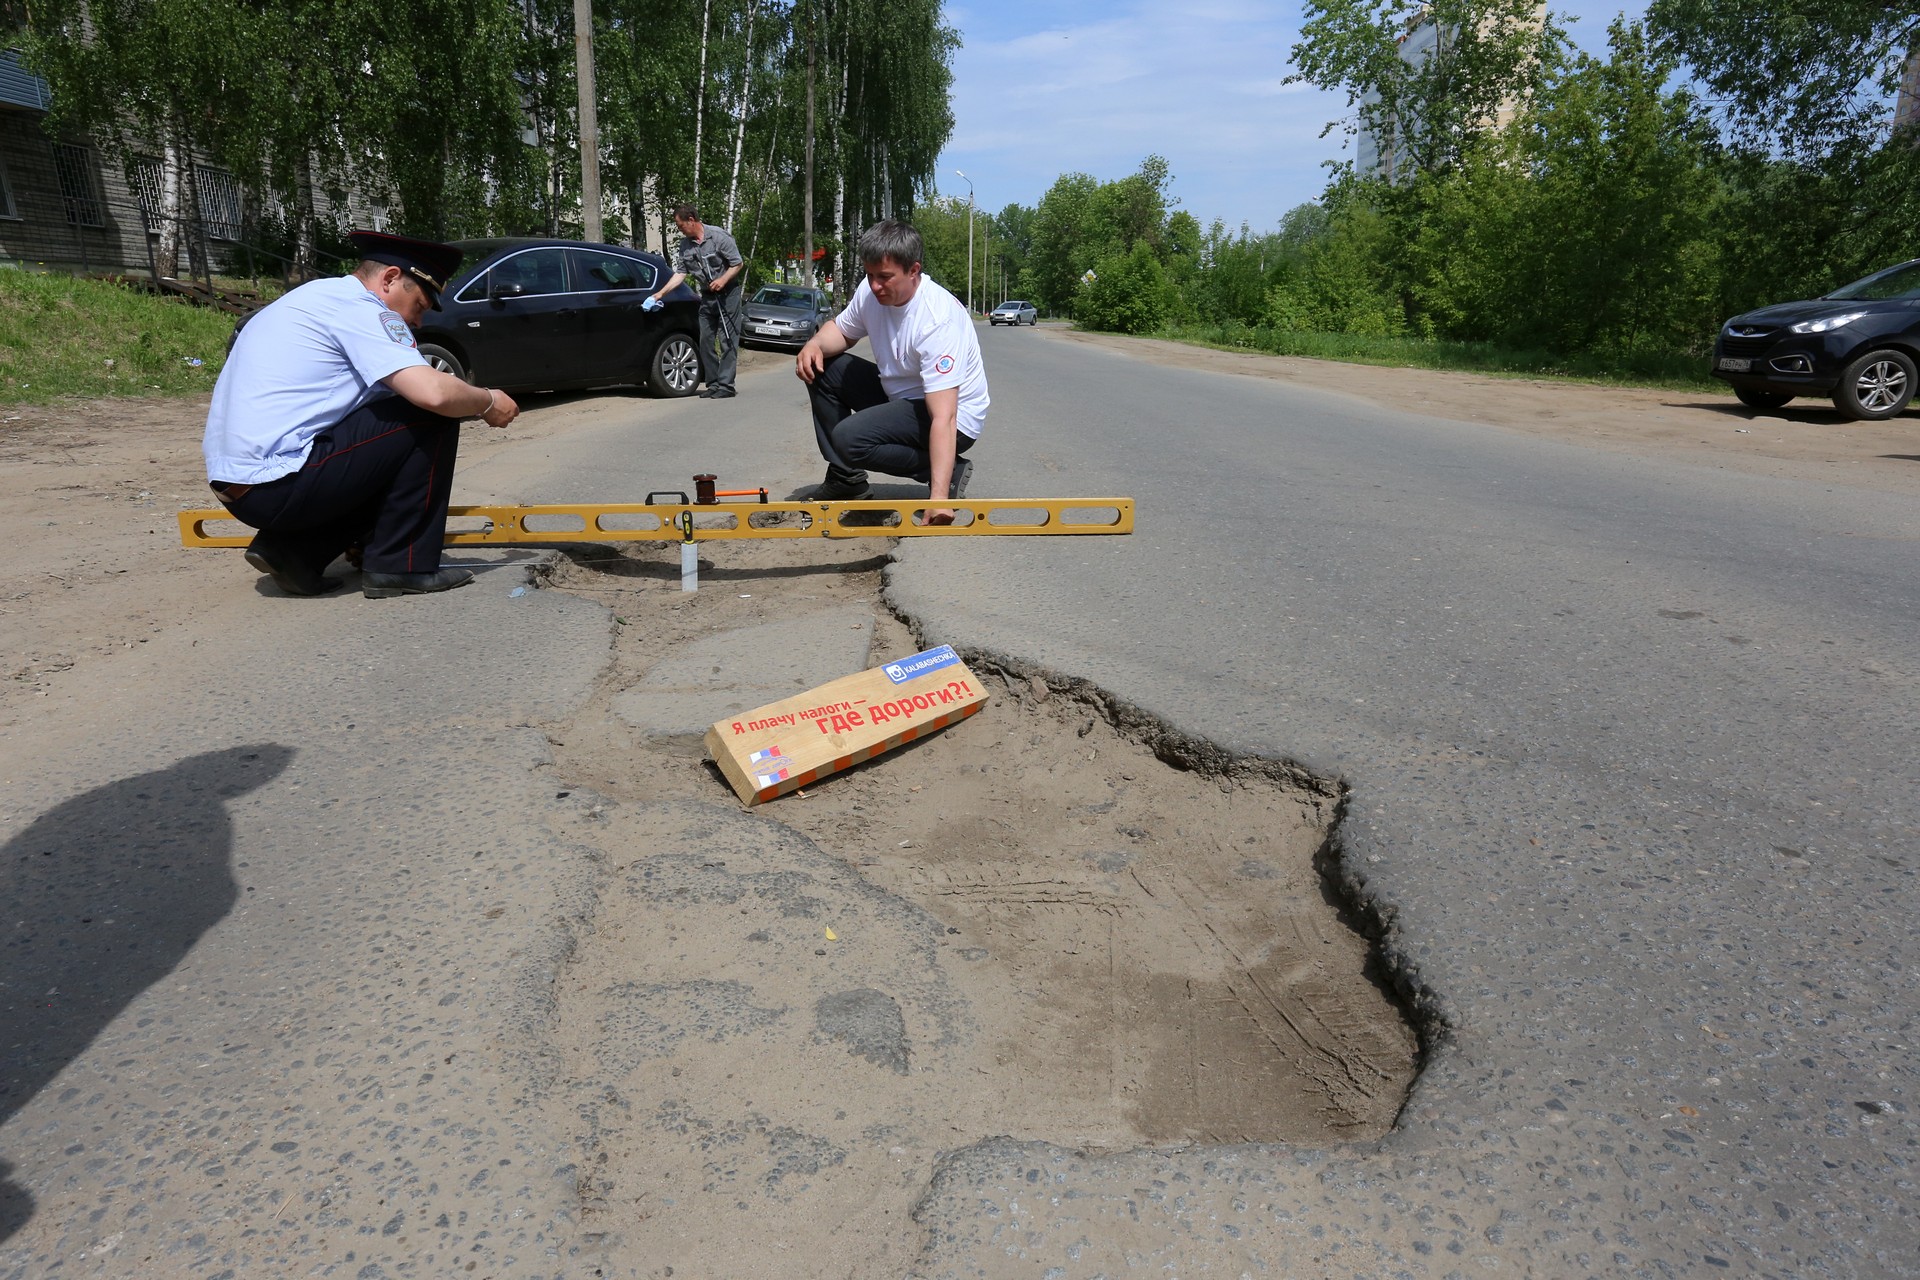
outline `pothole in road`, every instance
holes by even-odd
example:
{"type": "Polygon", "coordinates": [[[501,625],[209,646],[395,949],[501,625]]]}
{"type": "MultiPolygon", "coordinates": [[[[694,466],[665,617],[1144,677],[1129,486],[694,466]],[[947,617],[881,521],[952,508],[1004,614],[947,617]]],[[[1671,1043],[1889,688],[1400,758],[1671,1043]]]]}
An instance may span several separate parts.
{"type": "Polygon", "coordinates": [[[1337,786],[1273,762],[1228,760],[1174,739],[1075,680],[975,663],[994,697],[979,715],[931,738],[764,807],[745,812],[689,741],[640,735],[613,708],[657,664],[714,633],[807,617],[870,617],[872,664],[922,647],[880,601],[880,557],[854,544],[733,543],[694,595],[677,591],[677,563],[585,554],[556,573],[555,584],[609,602],[620,622],[603,693],[575,722],[552,732],[559,829],[601,851],[607,871],[558,994],[554,1034],[569,1098],[593,1152],[582,1186],[588,1221],[693,1274],[751,1273],[780,1242],[844,1275],[902,1275],[918,1244],[908,1211],[946,1153],[1002,1134],[1089,1151],[1258,1142],[1317,1144],[1375,1138],[1389,1129],[1417,1070],[1417,1038],[1394,1000],[1369,973],[1369,942],[1345,922],[1315,863],[1328,850],[1341,801],[1337,786]]]}

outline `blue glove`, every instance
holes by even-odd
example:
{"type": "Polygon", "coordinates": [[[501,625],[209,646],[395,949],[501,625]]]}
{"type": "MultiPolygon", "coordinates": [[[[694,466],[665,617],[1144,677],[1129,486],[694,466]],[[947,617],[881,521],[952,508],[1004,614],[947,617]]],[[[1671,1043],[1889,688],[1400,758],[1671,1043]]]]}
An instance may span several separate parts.
{"type": "Polygon", "coordinates": [[[641,305],[644,311],[651,312],[662,310],[664,306],[663,302],[655,296],[650,295],[644,299],[641,305]]]}

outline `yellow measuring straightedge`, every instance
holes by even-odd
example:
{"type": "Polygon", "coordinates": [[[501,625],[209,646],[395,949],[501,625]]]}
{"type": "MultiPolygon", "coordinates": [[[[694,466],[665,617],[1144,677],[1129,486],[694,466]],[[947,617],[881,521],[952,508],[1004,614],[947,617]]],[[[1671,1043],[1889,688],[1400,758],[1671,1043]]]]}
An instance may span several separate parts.
{"type": "MultiPolygon", "coordinates": [[[[494,505],[451,506],[446,545],[552,544],[578,542],[666,541],[673,542],[767,538],[859,538],[863,537],[1124,535],[1134,531],[1134,501],[1129,498],[962,499],[936,504],[926,499],[792,502],[494,505]],[[916,522],[926,510],[939,506],[954,511],[955,524],[927,525],[916,522]]],[[[179,512],[182,546],[210,548],[246,547],[254,533],[221,508],[179,512]]]]}

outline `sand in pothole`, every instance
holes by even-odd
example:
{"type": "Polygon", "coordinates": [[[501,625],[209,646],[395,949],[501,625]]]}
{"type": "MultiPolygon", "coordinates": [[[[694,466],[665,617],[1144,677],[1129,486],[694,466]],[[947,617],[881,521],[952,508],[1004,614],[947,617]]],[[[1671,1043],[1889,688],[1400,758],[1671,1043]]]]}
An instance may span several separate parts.
{"type": "Polygon", "coordinates": [[[619,618],[614,671],[592,709],[553,735],[565,834],[603,849],[610,870],[557,996],[556,1033],[568,1101],[591,1155],[581,1184],[587,1219],[647,1273],[903,1275],[921,1244],[909,1211],[948,1153],[999,1135],[1096,1151],[1200,1143],[1345,1141],[1377,1137],[1391,1124],[1414,1074],[1416,1040],[1394,1004],[1366,977],[1366,942],[1341,923],[1313,866],[1336,809],[1335,790],[1285,770],[1242,767],[1223,777],[1174,769],[1116,731],[1096,706],[1043,679],[978,669],[994,697],[971,721],[795,795],[746,812],[685,738],[639,733],[613,709],[621,697],[705,635],[801,616],[870,619],[874,663],[922,647],[882,606],[871,546],[732,544],[703,567],[703,591],[686,597],[660,552],[597,556],[558,575],[564,585],[611,601],[619,618]]]}

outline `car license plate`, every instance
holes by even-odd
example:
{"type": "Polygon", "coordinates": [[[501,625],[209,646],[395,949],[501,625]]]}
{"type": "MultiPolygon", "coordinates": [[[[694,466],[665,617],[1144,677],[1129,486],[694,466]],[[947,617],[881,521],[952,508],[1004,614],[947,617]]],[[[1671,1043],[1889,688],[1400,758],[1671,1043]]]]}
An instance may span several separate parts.
{"type": "Polygon", "coordinates": [[[1718,362],[1718,368],[1725,371],[1738,372],[1749,372],[1753,363],[1751,359],[1741,358],[1721,357],[1718,362]]]}

